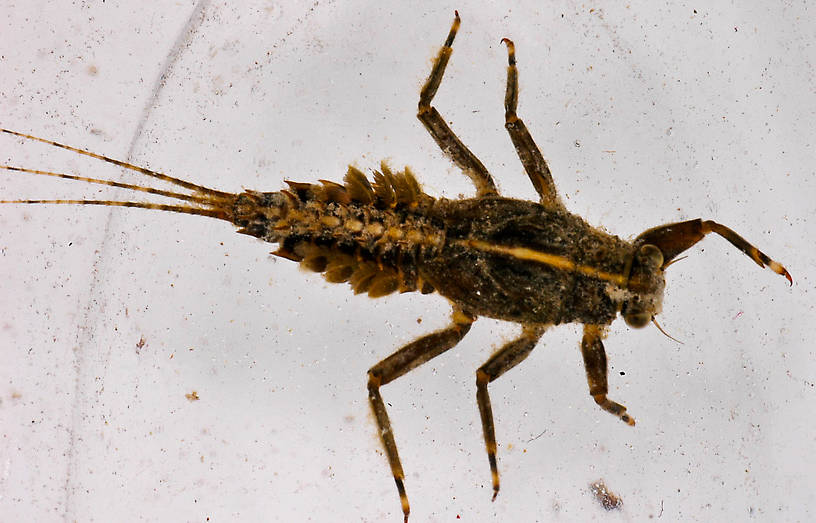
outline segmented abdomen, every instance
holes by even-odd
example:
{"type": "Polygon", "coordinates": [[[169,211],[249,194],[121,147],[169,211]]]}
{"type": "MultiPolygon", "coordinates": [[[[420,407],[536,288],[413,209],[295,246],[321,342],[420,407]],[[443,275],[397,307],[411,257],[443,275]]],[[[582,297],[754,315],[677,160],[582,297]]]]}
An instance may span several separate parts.
{"type": "Polygon", "coordinates": [[[349,282],[355,293],[367,292],[371,297],[383,296],[395,291],[406,292],[419,290],[424,293],[433,292],[434,288],[418,276],[417,265],[440,251],[445,239],[444,227],[429,218],[427,212],[434,204],[435,199],[424,193],[410,170],[393,173],[383,164],[374,174],[374,184],[369,183],[364,174],[353,167],[349,168],[344,185],[322,180],[320,185],[287,181],[289,190],[267,193],[247,191],[240,195],[235,203],[234,222],[240,232],[280,245],[273,254],[299,262],[304,268],[323,273],[328,282],[349,282]]]}

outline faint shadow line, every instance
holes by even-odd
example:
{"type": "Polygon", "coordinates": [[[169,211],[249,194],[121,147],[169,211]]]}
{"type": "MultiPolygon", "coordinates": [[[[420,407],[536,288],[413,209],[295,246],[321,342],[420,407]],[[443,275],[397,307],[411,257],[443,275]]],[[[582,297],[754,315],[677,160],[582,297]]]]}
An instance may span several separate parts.
{"type": "MultiPolygon", "coordinates": [[[[92,307],[96,306],[98,315],[106,310],[107,298],[99,293],[101,269],[99,264],[105,259],[114,235],[112,225],[116,214],[115,209],[111,209],[105,222],[103,235],[98,254],[93,264],[93,274],[90,284],[89,299],[82,313],[82,321],[77,341],[76,360],[77,369],[68,452],[68,461],[65,485],[64,517],[68,520],[74,520],[72,488],[77,462],[76,444],[82,438],[77,433],[77,428],[83,416],[82,391],[89,382],[84,378],[88,368],[88,351],[94,336],[94,329],[96,322],[92,320],[92,307]]],[[[204,14],[211,0],[201,0],[194,7],[169,50],[150,90],[150,95],[141,112],[141,117],[134,131],[125,160],[129,162],[138,144],[151,113],[168,76],[199,29],[205,19],[204,14]]],[[[90,381],[92,388],[104,387],[104,374],[98,384],[94,379],[90,381]]]]}

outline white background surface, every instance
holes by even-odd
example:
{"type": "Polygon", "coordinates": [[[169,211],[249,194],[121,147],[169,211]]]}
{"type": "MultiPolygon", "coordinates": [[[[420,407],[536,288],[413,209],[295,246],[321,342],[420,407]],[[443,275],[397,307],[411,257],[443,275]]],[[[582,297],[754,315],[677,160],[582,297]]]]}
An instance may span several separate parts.
{"type": "MultiPolygon", "coordinates": [[[[610,397],[627,405],[639,424],[633,429],[598,409],[588,395],[578,346],[579,326],[553,327],[527,362],[492,385],[503,489],[494,503],[475,400],[474,371],[517,328],[482,318],[457,348],[384,388],[402,457],[415,521],[478,521],[803,520],[813,519],[811,494],[816,482],[813,307],[814,227],[814,17],[804,1],[695,5],[514,2],[515,8],[474,6],[470,1],[379,7],[374,2],[252,3],[164,2],[129,4],[28,2],[0,6],[0,125],[80,146],[224,190],[278,190],[284,180],[342,179],[347,162],[371,169],[383,158],[414,168],[429,193],[451,197],[473,194],[468,181],[444,158],[414,116],[419,89],[458,9],[464,22],[435,105],[494,174],[505,196],[534,197],[502,125],[506,54],[500,37],[515,39],[521,75],[520,112],[547,158],[569,209],[625,238],[662,223],[701,216],[727,224],[788,267],[796,281],[793,288],[718,238],[708,238],[669,271],[662,325],[686,344],[677,345],[652,328],[634,332],[618,321],[605,342],[610,359],[610,397]],[[588,484],[601,478],[625,501],[622,510],[606,513],[589,493],[588,484]]],[[[218,521],[401,521],[398,499],[376,436],[365,393],[366,369],[398,347],[447,323],[448,305],[438,296],[403,295],[372,301],[267,255],[272,247],[234,233],[228,224],[204,218],[119,209],[3,206],[0,214],[0,520],[115,520],[218,521]]],[[[119,171],[58,150],[0,136],[0,163],[118,178],[119,171]]],[[[0,198],[125,196],[3,173],[0,198]]]]}

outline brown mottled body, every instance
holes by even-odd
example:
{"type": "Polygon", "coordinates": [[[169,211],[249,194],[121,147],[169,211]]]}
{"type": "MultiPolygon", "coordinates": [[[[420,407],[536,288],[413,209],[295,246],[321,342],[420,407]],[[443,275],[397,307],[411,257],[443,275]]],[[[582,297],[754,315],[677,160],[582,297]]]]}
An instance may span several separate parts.
{"type": "Polygon", "coordinates": [[[582,219],[559,206],[550,209],[534,202],[492,196],[460,200],[436,199],[420,191],[390,201],[379,194],[402,195],[398,181],[407,180],[409,186],[419,188],[409,170],[394,174],[383,168],[387,175],[376,174],[380,182],[356,194],[352,185],[362,179],[347,175],[347,185],[290,183],[292,190],[272,193],[243,193],[237,200],[234,220],[239,231],[282,246],[275,254],[303,263],[305,268],[324,273],[331,283],[349,282],[356,293],[367,292],[375,298],[396,291],[436,291],[472,314],[521,323],[557,324],[573,322],[607,324],[615,318],[623,300],[609,293],[609,282],[565,268],[554,267],[478,248],[479,243],[551,253],[575,265],[591,266],[609,273],[623,273],[635,250],[632,244],[591,227],[582,219]]]}
{"type": "Polygon", "coordinates": [[[437,220],[443,223],[446,231],[446,241],[438,256],[424,261],[419,273],[444,296],[472,314],[521,323],[556,324],[576,322],[607,324],[615,318],[620,306],[607,292],[608,282],[572,270],[543,264],[539,261],[510,256],[503,252],[493,252],[473,246],[474,242],[509,248],[523,248],[559,256],[575,265],[590,265],[606,272],[622,273],[633,251],[632,245],[618,238],[591,227],[582,219],[559,206],[549,208],[533,202],[497,197],[487,197],[476,199],[443,201],[431,210],[437,220]]]}
{"type": "Polygon", "coordinates": [[[435,200],[422,192],[411,171],[393,173],[384,166],[381,173],[377,171],[373,187],[357,169],[349,168],[345,186],[326,181],[321,185],[289,182],[290,190],[270,193],[245,192],[236,199],[234,222],[241,232],[280,245],[274,254],[300,262],[309,270],[325,273],[327,280],[334,283],[349,282],[355,293],[367,292],[371,297],[384,296],[395,291],[406,292],[420,290],[425,293],[435,290],[420,277],[419,267],[424,259],[437,257],[444,242],[444,230],[428,211],[434,206],[435,200]]]}
{"type": "Polygon", "coordinates": [[[635,424],[623,405],[608,399],[607,360],[602,340],[606,328],[620,313],[629,326],[645,327],[661,311],[665,270],[678,255],[714,231],[763,267],[767,266],[793,283],[787,270],[730,229],[713,221],[698,219],[651,228],[629,242],[590,226],[582,218],[568,212],[559,198],[549,167],[517,112],[518,79],[513,42],[506,39],[508,62],[505,102],[505,126],[525,170],[539,196],[538,202],[501,198],[489,171],[455,134],[431,103],[442,79],[460,23],[458,13],[420,96],[417,116],[446,155],[475,183],[476,198],[455,200],[437,199],[423,192],[410,170],[393,172],[384,164],[370,182],[362,172],[350,167],[343,184],[325,181],[316,184],[288,182],[290,188],[275,192],[246,191],[236,194],[218,191],[114,159],[19,132],[0,128],[1,133],[42,142],[124,167],[175,186],[178,192],[72,175],[4,165],[0,169],[117,187],[173,199],[182,203],[168,204],[105,200],[0,200],[0,204],[80,204],[142,208],[206,216],[229,221],[241,232],[278,245],[276,255],[299,262],[307,269],[323,273],[329,282],[348,282],[355,292],[377,297],[396,292],[437,292],[452,302],[450,326],[415,340],[373,366],[367,374],[369,399],[398,491],[406,522],[410,511],[399,454],[380,388],[456,345],[480,315],[521,324],[521,334],[498,349],[476,372],[476,395],[492,479],[494,500],[499,490],[495,429],[488,385],[524,360],[550,325],[576,322],[584,325],[581,349],[590,395],[599,406],[631,426],[635,424]]]}

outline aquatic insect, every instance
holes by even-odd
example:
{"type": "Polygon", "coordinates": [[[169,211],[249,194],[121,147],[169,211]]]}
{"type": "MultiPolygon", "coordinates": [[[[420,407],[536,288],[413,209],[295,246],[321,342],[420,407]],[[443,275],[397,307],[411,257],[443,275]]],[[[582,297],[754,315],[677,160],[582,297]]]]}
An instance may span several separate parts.
{"type": "Polygon", "coordinates": [[[454,200],[435,198],[423,192],[411,170],[393,171],[383,164],[370,182],[360,170],[349,168],[343,184],[326,181],[317,184],[290,182],[285,190],[271,192],[245,191],[237,194],[219,191],[107,157],[4,128],[3,133],[65,149],[132,170],[176,187],[170,190],[6,165],[4,169],[126,189],[176,200],[169,204],[122,200],[2,200],[3,204],[71,204],[133,207],[213,217],[233,223],[243,233],[278,245],[275,255],[295,261],[310,270],[323,273],[329,282],[347,282],[354,292],[378,297],[397,292],[439,293],[453,304],[450,326],[415,340],[372,367],[368,373],[368,396],[407,521],[410,510],[404,483],[404,473],[380,388],[458,344],[480,315],[521,324],[522,334],[496,351],[476,372],[476,393],[492,480],[494,500],[499,490],[496,437],[488,385],[527,357],[550,325],[576,322],[584,325],[581,347],[591,397],[601,407],[631,426],[635,423],[624,406],[608,398],[607,363],[602,341],[606,327],[620,314],[631,328],[645,327],[661,311],[665,270],[679,255],[713,231],[758,263],[793,281],[787,270],[727,227],[712,221],[699,219],[654,227],[628,242],[590,226],[583,219],[568,212],[559,197],[547,163],[517,113],[518,77],[513,41],[504,39],[508,54],[504,123],[524,168],[538,194],[538,203],[501,197],[488,170],[456,136],[432,103],[443,77],[460,23],[458,13],[419,96],[418,117],[443,151],[474,183],[477,193],[474,198],[454,200]]]}

